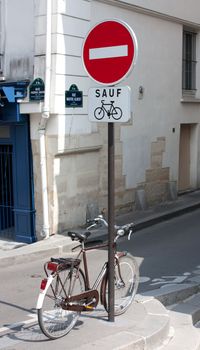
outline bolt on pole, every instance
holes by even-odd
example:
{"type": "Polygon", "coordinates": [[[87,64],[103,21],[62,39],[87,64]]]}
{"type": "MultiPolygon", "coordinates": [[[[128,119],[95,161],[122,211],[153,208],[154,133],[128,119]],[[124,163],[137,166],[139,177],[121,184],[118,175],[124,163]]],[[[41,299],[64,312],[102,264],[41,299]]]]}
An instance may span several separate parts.
{"type": "Polygon", "coordinates": [[[114,206],[115,185],[115,181],[114,150],[114,123],[108,123],[108,237],[109,241],[108,252],[108,319],[110,322],[114,322],[114,258],[115,260],[114,251],[114,227],[115,223],[114,206]]]}

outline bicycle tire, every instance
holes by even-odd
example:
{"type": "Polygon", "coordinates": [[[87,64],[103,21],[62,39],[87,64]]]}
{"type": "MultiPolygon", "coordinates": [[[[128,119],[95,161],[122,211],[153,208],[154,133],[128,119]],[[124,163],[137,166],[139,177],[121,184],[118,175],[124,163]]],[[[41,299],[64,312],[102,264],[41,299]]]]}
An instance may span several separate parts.
{"type": "MultiPolygon", "coordinates": [[[[118,259],[119,262],[121,278],[119,275],[119,268],[117,263],[115,260],[114,285],[114,315],[117,316],[123,314],[128,308],[131,304],[136,294],[139,282],[139,269],[136,261],[132,255],[126,252],[126,255],[120,256],[118,259]]],[[[105,276],[105,280],[103,281],[104,285],[102,291],[103,305],[108,313],[108,272],[105,276]]]]}
{"type": "Polygon", "coordinates": [[[104,118],[105,112],[102,107],[97,107],[94,111],[94,115],[97,120],[102,120],[104,118]]]}
{"type": "Polygon", "coordinates": [[[79,269],[77,277],[74,277],[77,272],[77,268],[74,267],[73,272],[71,269],[67,269],[63,270],[56,274],[48,288],[45,294],[42,306],[41,308],[37,310],[38,314],[38,321],[40,328],[44,335],[51,339],[55,339],[60,338],[67,334],[74,327],[78,320],[80,313],[81,312],[65,310],[61,308],[61,303],[67,295],[67,291],[71,279],[76,278],[75,283],[73,290],[73,294],[78,294],[85,290],[85,278],[83,272],[79,269]]]}
{"type": "Polygon", "coordinates": [[[122,112],[121,108],[117,107],[114,107],[112,115],[113,119],[118,120],[122,117],[122,112]]]}

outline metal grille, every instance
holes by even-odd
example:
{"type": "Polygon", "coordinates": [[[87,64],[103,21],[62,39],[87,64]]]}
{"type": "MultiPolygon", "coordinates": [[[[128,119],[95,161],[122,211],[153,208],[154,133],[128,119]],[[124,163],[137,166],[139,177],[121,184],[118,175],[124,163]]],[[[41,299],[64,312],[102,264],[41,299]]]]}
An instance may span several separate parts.
{"type": "Polygon", "coordinates": [[[11,239],[15,238],[14,237],[14,223],[13,202],[13,174],[12,163],[13,149],[12,145],[0,145],[0,237],[11,239]]]}
{"type": "Polygon", "coordinates": [[[183,90],[194,91],[195,91],[196,87],[196,37],[196,33],[192,32],[184,31],[183,34],[183,67],[182,71],[183,77],[183,90]]]}

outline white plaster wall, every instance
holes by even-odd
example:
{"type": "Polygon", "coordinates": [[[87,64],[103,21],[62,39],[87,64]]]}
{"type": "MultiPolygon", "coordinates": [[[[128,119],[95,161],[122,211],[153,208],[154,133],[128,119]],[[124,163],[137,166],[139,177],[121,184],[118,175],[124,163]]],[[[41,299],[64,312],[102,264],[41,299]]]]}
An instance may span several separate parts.
{"type": "MultiPolygon", "coordinates": [[[[51,114],[55,116],[48,122],[47,134],[63,131],[62,134],[70,135],[83,134],[87,134],[96,130],[96,126],[88,121],[87,112],[87,92],[90,85],[90,82],[83,68],[81,57],[81,50],[84,38],[90,27],[90,1],[84,0],[70,0],[66,1],[62,0],[57,1],[53,0],[52,33],[52,69],[51,92],[51,114]],[[83,92],[83,107],[74,109],[70,108],[65,108],[65,90],[68,90],[72,84],[76,84],[79,90],[83,92]]],[[[38,7],[36,11],[36,17],[35,48],[37,56],[35,59],[35,65],[34,72],[35,76],[40,76],[44,78],[45,67],[44,63],[45,47],[45,27],[46,23],[45,10],[45,0],[37,1],[38,7]]]]}
{"type": "MultiPolygon", "coordinates": [[[[97,130],[97,124],[88,122],[87,111],[87,94],[89,87],[97,85],[86,75],[81,60],[81,50],[83,41],[88,31],[95,23],[108,18],[118,18],[127,22],[135,31],[138,41],[139,51],[138,60],[133,72],[122,84],[131,86],[133,96],[133,122],[121,127],[121,140],[123,144],[123,172],[126,177],[126,188],[132,188],[145,179],[145,170],[150,167],[150,150],[151,142],[162,136],[166,137],[166,148],[163,165],[170,167],[170,180],[176,180],[178,175],[178,165],[179,133],[180,123],[199,123],[200,111],[199,104],[181,104],[182,46],[182,19],[186,23],[200,24],[200,0],[185,1],[161,0],[134,0],[106,1],[71,0],[52,0],[53,7],[52,26],[52,49],[51,112],[52,116],[48,123],[47,135],[70,135],[89,134],[97,130]],[[83,92],[84,98],[83,108],[73,110],[65,108],[64,101],[64,93],[74,83],[83,92]],[[149,13],[136,12],[130,5],[134,5],[150,9],[149,13]],[[141,100],[138,96],[139,85],[144,87],[144,94],[141,100]],[[129,4],[130,6],[118,7],[117,3],[129,4]],[[175,18],[160,16],[159,12],[175,18]],[[171,132],[174,127],[176,132],[171,132]]],[[[46,0],[8,0],[7,5],[6,26],[7,30],[6,59],[6,71],[9,76],[11,63],[21,57],[31,62],[33,55],[33,42],[32,37],[35,29],[35,43],[34,76],[44,78],[45,66],[45,50],[46,0]],[[33,15],[35,10],[35,19],[33,15]]],[[[31,73],[19,65],[14,72],[15,78],[29,77],[31,73]]],[[[200,68],[197,64],[197,96],[200,96],[200,68]]],[[[200,57],[199,42],[197,48],[197,61],[200,57]]],[[[33,121],[32,126],[35,130],[39,123],[33,121]]],[[[37,139],[37,132],[33,131],[33,135],[37,139]]]]}
{"type": "MultiPolygon", "coordinates": [[[[91,136],[97,137],[94,132],[98,129],[97,124],[89,122],[87,112],[87,96],[89,87],[97,85],[87,75],[83,68],[81,57],[81,48],[86,34],[95,23],[109,18],[118,18],[127,22],[134,30],[138,39],[139,51],[138,60],[133,72],[121,85],[130,85],[133,95],[133,121],[121,127],[121,138],[123,150],[123,172],[125,176],[127,189],[135,188],[138,183],[145,180],[145,170],[150,167],[151,143],[159,137],[166,137],[166,150],[164,154],[163,166],[170,167],[170,180],[178,180],[179,139],[180,123],[199,123],[200,111],[199,104],[181,104],[182,46],[182,30],[181,17],[189,23],[193,21],[199,23],[199,0],[189,2],[181,0],[174,1],[170,0],[134,0],[109,1],[81,0],[52,0],[53,7],[52,24],[51,115],[47,125],[47,136],[48,150],[51,157],[57,152],[64,152],[70,148],[83,147],[93,147],[95,143],[91,136]],[[84,95],[83,108],[75,109],[65,108],[64,93],[75,83],[84,95]],[[135,8],[131,9],[131,4],[146,7],[155,12],[135,11],[135,8]],[[139,86],[144,86],[144,94],[141,100],[138,95],[139,86]],[[117,7],[118,2],[129,3],[128,7],[117,7]],[[159,16],[160,11],[178,19],[163,16],[159,16]],[[176,132],[171,132],[174,127],[176,132]]],[[[44,79],[45,69],[45,37],[46,15],[46,0],[7,0],[9,7],[6,22],[8,26],[7,57],[8,72],[11,58],[18,55],[31,58],[33,54],[33,43],[31,36],[34,31],[35,38],[34,77],[40,77],[44,79]],[[13,36],[13,31],[20,35],[24,31],[24,37],[17,40],[17,36],[13,36]],[[24,8],[23,13],[19,7],[19,2],[24,8]],[[33,1],[36,6],[33,10],[33,1]],[[19,18],[21,23],[15,20],[19,18]]],[[[61,162],[56,157],[54,170],[52,159],[49,160],[50,169],[48,173],[50,183],[55,192],[50,204],[54,209],[54,220],[57,224],[59,205],[56,192],[60,185],[59,175],[66,177],[66,171],[64,167],[61,172],[61,162]]],[[[66,170],[70,166],[71,174],[68,175],[69,185],[69,195],[76,196],[75,178],[72,173],[75,168],[75,157],[71,156],[69,164],[65,162],[66,170]]],[[[38,139],[38,127],[41,115],[31,113],[31,140],[38,139]]],[[[99,153],[93,153],[98,174],[102,175],[104,168],[97,169],[104,163],[105,154],[99,157],[99,153]]],[[[200,155],[198,150],[195,146],[195,139],[200,139],[196,128],[193,149],[199,162],[200,155]]],[[[36,159],[36,169],[39,164],[38,142],[33,142],[36,159]]],[[[78,160],[76,165],[81,167],[80,178],[86,167],[84,156],[80,165],[78,160]]],[[[200,172],[197,165],[191,177],[195,182],[195,172],[200,172]]],[[[77,211],[77,204],[70,204],[72,211],[77,211]]],[[[199,66],[197,68],[197,82],[200,82],[199,66]]],[[[102,146],[102,140],[99,135],[98,145],[102,146]]],[[[95,186],[103,180],[95,179],[95,186]]],[[[90,154],[86,157],[92,166],[90,154]]],[[[36,190],[40,191],[39,179],[36,190]]],[[[40,208],[40,200],[38,200],[38,208],[40,208]]],[[[81,187],[85,191],[86,185],[81,187]]],[[[58,193],[62,195],[62,188],[58,193]]],[[[85,206],[88,198],[84,200],[85,206]]]]}
{"type": "Polygon", "coordinates": [[[9,0],[5,2],[5,61],[4,74],[7,79],[11,79],[15,80],[32,78],[33,73],[34,40],[34,0],[9,0]]]}
{"type": "MultiPolygon", "coordinates": [[[[139,51],[137,64],[128,79],[123,82],[123,86],[127,84],[131,87],[133,95],[133,120],[132,125],[122,126],[121,131],[121,139],[123,143],[123,171],[126,176],[126,184],[127,188],[132,188],[136,187],[138,183],[145,180],[145,170],[150,167],[150,152],[151,142],[156,140],[157,137],[166,137],[166,150],[164,154],[164,159],[163,166],[170,167],[170,180],[177,180],[178,175],[179,143],[179,131],[180,123],[199,123],[200,113],[200,104],[185,104],[181,103],[182,91],[182,33],[183,27],[181,23],[174,21],[165,20],[157,17],[138,13],[130,10],[130,7],[126,9],[115,6],[107,5],[98,1],[92,1],[92,25],[104,19],[111,18],[118,18],[127,22],[134,30],[138,40],[139,51]],[[144,94],[142,99],[138,99],[138,92],[139,86],[144,86],[144,94]],[[171,132],[174,127],[176,132],[171,132]]],[[[154,1],[128,1],[132,3],[144,4],[153,6],[154,1]]],[[[197,16],[196,11],[190,12],[190,20],[197,20],[197,16]]],[[[170,7],[164,5],[165,1],[159,1],[163,6],[159,9],[163,11],[170,7]]],[[[199,3],[196,2],[196,8],[199,8],[199,3]]],[[[178,14],[183,16],[182,9],[178,14]]],[[[160,5],[156,2],[158,11],[160,5]]],[[[199,80],[199,73],[198,72],[197,81],[199,80]]],[[[185,8],[182,3],[181,8],[185,8]]]]}
{"type": "Polygon", "coordinates": [[[134,5],[142,7],[146,9],[149,9],[153,11],[162,13],[189,21],[198,23],[199,25],[200,4],[199,0],[175,0],[177,1],[171,0],[118,0],[115,2],[134,5]]]}
{"type": "MultiPolygon", "coordinates": [[[[71,115],[80,115],[87,116],[87,92],[89,84],[88,83],[89,80],[83,68],[81,57],[81,52],[83,41],[90,27],[90,4],[86,1],[79,1],[79,3],[75,5],[73,1],[68,1],[64,14],[62,10],[57,16],[56,31],[58,35],[55,42],[55,47],[52,49],[57,53],[51,58],[53,59],[52,63],[54,68],[52,78],[54,89],[52,96],[52,103],[51,107],[52,113],[71,115]],[[78,108],[74,110],[70,109],[65,109],[64,96],[65,91],[70,88],[71,84],[76,84],[81,92],[83,90],[84,99],[83,108],[78,108]]],[[[85,134],[89,131],[85,116],[82,120],[83,124],[82,130],[84,133],[84,123],[86,126],[85,134]]],[[[74,122],[77,126],[77,133],[80,133],[80,121],[78,117],[74,122]]],[[[74,128],[72,132],[76,134],[76,128],[74,128]]],[[[89,130],[92,131],[92,125],[89,130]]]]}

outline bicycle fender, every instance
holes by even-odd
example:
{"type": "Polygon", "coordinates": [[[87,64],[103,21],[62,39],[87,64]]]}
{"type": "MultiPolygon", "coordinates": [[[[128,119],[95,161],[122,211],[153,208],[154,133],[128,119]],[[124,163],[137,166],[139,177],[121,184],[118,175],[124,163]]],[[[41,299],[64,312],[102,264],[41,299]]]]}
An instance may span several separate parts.
{"type": "Polygon", "coordinates": [[[47,282],[44,290],[41,291],[38,297],[36,308],[37,309],[41,309],[42,307],[45,295],[50,285],[51,284],[54,277],[51,275],[50,275],[47,280],[47,282]]]}
{"type": "Polygon", "coordinates": [[[127,255],[127,251],[120,251],[122,252],[117,252],[116,255],[118,258],[122,257],[127,255]]]}

